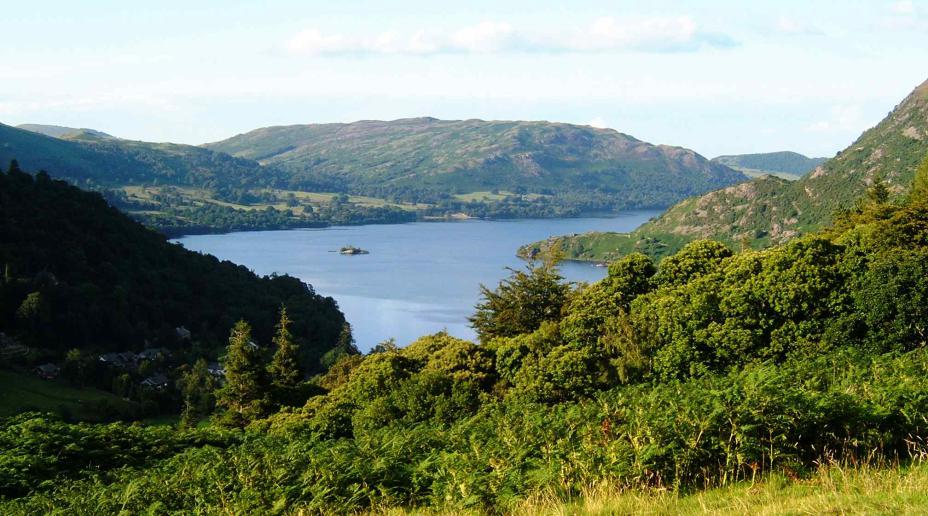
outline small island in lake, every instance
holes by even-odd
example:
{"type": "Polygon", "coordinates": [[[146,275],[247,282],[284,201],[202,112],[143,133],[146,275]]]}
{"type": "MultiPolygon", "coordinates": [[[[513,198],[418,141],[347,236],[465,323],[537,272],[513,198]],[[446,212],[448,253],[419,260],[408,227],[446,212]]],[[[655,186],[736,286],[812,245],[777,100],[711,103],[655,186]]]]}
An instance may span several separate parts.
{"type": "Polygon", "coordinates": [[[352,246],[345,246],[340,249],[340,254],[345,255],[364,255],[369,254],[369,251],[359,248],[352,246]]]}

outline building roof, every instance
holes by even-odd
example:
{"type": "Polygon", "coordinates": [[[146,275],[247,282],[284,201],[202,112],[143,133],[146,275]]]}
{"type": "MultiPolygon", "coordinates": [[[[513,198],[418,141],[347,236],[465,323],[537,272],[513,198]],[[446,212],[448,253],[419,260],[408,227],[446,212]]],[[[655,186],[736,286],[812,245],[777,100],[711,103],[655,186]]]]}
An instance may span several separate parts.
{"type": "Polygon", "coordinates": [[[145,386],[157,387],[161,387],[165,386],[169,383],[169,379],[164,375],[160,373],[151,376],[142,381],[141,384],[145,386]]]}

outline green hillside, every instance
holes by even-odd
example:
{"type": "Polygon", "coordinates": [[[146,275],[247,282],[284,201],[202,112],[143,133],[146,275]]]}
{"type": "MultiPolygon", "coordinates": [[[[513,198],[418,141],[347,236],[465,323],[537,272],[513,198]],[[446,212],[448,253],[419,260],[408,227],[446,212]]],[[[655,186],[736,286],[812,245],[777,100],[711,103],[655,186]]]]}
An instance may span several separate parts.
{"type": "Polygon", "coordinates": [[[281,304],[286,304],[294,321],[292,332],[304,344],[302,360],[308,369],[318,367],[319,358],[336,345],[345,320],[333,299],[317,295],[309,285],[289,276],[259,277],[244,267],[183,249],[110,207],[98,194],[85,192],[41,173],[34,177],[15,169],[0,177],[0,331],[35,352],[25,358],[60,363],[72,349],[85,353],[137,351],[147,347],[165,348],[176,353],[215,359],[234,322],[244,317],[253,323],[256,342],[269,344],[281,304]],[[177,337],[177,327],[190,329],[190,341],[177,337]]]}
{"type": "Polygon", "coordinates": [[[261,128],[205,147],[281,168],[289,173],[289,188],[356,193],[397,200],[432,203],[447,199],[448,195],[499,190],[564,197],[563,203],[578,203],[589,209],[667,206],[681,198],[742,181],[744,176],[724,166],[712,163],[689,149],[652,145],[613,130],[546,122],[486,121],[476,120],[444,121],[428,117],[390,121],[363,121],[347,124],[296,125],[261,128]]]}
{"type": "Polygon", "coordinates": [[[648,144],[614,131],[540,122],[439,121],[432,118],[396,121],[265,128],[205,147],[124,140],[95,130],[31,124],[16,128],[0,125],[0,160],[18,159],[26,170],[44,170],[84,188],[100,191],[116,206],[142,222],[169,235],[221,231],[268,229],[366,223],[392,223],[466,216],[484,218],[560,217],[641,207],[668,206],[685,197],[744,180],[745,176],[684,149],[648,144]]]}
{"type": "Polygon", "coordinates": [[[784,151],[782,152],[719,156],[712,159],[713,162],[720,163],[742,172],[751,177],[756,177],[762,175],[775,175],[782,178],[794,180],[801,177],[827,161],[827,158],[810,158],[795,152],[784,151]]]}
{"type": "Polygon", "coordinates": [[[416,219],[416,214],[405,206],[380,202],[375,204],[358,202],[350,198],[331,203],[334,193],[324,197],[325,201],[307,201],[301,193],[277,188],[285,182],[283,173],[274,167],[195,146],[125,140],[108,136],[98,131],[54,126],[27,125],[25,130],[0,124],[0,163],[16,158],[25,170],[46,170],[55,177],[104,194],[111,203],[137,220],[168,235],[243,230],[277,229],[345,224],[393,222],[408,222],[416,219]]]}
{"type": "Polygon", "coordinates": [[[577,259],[608,260],[638,249],[660,257],[674,251],[687,241],[704,238],[715,239],[736,246],[764,247],[781,243],[827,225],[838,210],[852,208],[878,176],[889,186],[892,197],[902,195],[910,188],[917,166],[928,154],[928,81],[919,86],[876,126],[867,131],[853,144],[800,180],[792,182],[773,177],[759,178],[682,201],[657,218],[628,235],[584,235],[559,238],[547,243],[530,244],[519,251],[525,256],[555,242],[568,250],[568,257],[577,259]],[[595,239],[597,252],[576,252],[592,248],[595,239]]]}
{"type": "Polygon", "coordinates": [[[59,138],[0,124],[0,162],[6,163],[15,158],[24,170],[47,170],[56,177],[84,187],[104,187],[151,184],[186,185],[229,190],[236,188],[253,188],[272,184],[275,179],[274,169],[267,169],[254,162],[194,146],[165,143],[152,143],[111,138],[89,138],[73,133],[65,133],[59,138]]]}

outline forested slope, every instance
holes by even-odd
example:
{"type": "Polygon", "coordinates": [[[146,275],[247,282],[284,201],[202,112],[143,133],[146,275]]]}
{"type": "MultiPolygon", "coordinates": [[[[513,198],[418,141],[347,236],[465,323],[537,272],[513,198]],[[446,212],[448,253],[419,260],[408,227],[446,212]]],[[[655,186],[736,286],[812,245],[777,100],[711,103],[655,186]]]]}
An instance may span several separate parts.
{"type": "Polygon", "coordinates": [[[175,328],[183,326],[191,331],[194,339],[207,348],[224,342],[233,323],[243,317],[253,322],[257,341],[268,343],[273,333],[279,307],[286,303],[295,321],[293,331],[304,345],[308,366],[336,344],[344,319],[333,300],[316,294],[311,287],[290,276],[258,277],[247,268],[194,252],[167,242],[164,237],[138,224],[108,205],[98,194],[85,192],[41,173],[34,177],[16,169],[0,176],[0,266],[4,272],[0,288],[0,329],[32,346],[47,349],[62,356],[69,349],[104,351],[139,350],[148,346],[176,346],[175,328]]]}

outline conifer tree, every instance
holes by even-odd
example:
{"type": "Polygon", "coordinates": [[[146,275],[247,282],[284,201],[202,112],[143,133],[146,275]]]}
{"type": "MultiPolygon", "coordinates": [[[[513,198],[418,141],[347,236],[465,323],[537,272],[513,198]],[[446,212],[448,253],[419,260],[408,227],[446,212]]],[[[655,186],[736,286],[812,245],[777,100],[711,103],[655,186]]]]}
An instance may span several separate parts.
{"type": "Polygon", "coordinates": [[[280,318],[277,328],[277,332],[273,340],[276,350],[268,370],[270,374],[272,384],[277,390],[289,391],[297,388],[302,380],[302,375],[298,360],[298,345],[293,342],[293,337],[289,329],[292,322],[287,313],[286,307],[282,306],[280,312],[280,318]]]}
{"type": "Polygon", "coordinates": [[[178,381],[178,385],[183,401],[181,427],[188,427],[195,426],[197,422],[211,413],[215,402],[213,391],[215,387],[215,381],[209,370],[205,360],[199,358],[192,368],[184,372],[178,381]]]}
{"type": "Polygon", "coordinates": [[[225,373],[225,384],[217,392],[217,404],[226,410],[221,422],[234,426],[243,426],[252,420],[266,415],[270,407],[267,372],[263,363],[260,351],[251,339],[251,327],[246,321],[239,321],[234,327],[231,333],[224,363],[225,373]]]}
{"type": "Polygon", "coordinates": [[[868,198],[873,204],[880,205],[885,204],[889,199],[890,195],[890,191],[882,175],[879,174],[874,177],[873,182],[866,192],[868,198]]]}

